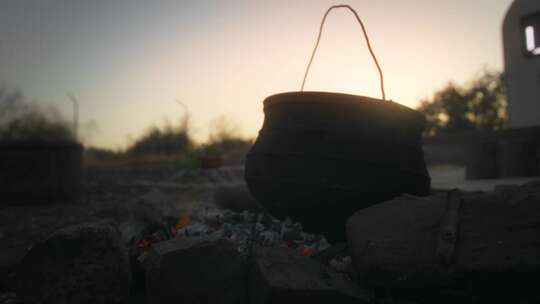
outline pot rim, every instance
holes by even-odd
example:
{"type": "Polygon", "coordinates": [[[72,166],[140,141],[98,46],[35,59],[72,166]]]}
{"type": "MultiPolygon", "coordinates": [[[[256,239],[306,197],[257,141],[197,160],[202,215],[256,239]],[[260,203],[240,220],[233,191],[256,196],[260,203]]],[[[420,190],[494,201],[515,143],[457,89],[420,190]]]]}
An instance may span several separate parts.
{"type": "Polygon", "coordinates": [[[425,120],[424,115],[417,110],[391,100],[383,100],[365,96],[342,93],[319,91],[293,91],[289,92],[284,92],[271,95],[265,98],[263,102],[264,109],[275,105],[284,104],[300,103],[309,104],[358,104],[362,103],[374,105],[379,105],[383,107],[394,107],[400,111],[421,117],[422,120],[425,120]]]}
{"type": "Polygon", "coordinates": [[[396,103],[391,100],[385,100],[359,95],[350,94],[344,93],[333,92],[317,91],[291,91],[289,92],[284,92],[271,95],[265,98],[263,102],[265,106],[283,103],[298,102],[321,103],[332,102],[330,103],[343,102],[356,102],[360,101],[371,102],[396,103]],[[293,100],[294,98],[299,97],[312,97],[316,96],[322,99],[314,100],[293,100]]]}

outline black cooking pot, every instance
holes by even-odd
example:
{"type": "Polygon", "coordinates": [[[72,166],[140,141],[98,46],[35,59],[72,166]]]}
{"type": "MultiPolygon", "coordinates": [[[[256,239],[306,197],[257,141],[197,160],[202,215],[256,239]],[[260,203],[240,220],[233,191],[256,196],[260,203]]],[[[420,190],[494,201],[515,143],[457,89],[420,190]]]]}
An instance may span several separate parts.
{"type": "MultiPolygon", "coordinates": [[[[252,194],[270,213],[280,218],[289,217],[302,223],[306,231],[322,233],[332,240],[344,240],[345,220],[356,211],[405,193],[417,195],[427,195],[430,191],[430,178],[425,165],[421,141],[425,120],[421,113],[391,101],[384,100],[384,87],[380,71],[383,100],[346,94],[319,92],[292,92],[269,96],[264,102],[265,119],[259,135],[247,156],[245,166],[245,179],[252,194]]],[[[350,6],[333,6],[326,12],[321,28],[328,13],[332,8],[343,7],[351,9],[360,20],[350,6]]],[[[304,83],[317,47],[316,45],[304,79],[304,83]]]]}

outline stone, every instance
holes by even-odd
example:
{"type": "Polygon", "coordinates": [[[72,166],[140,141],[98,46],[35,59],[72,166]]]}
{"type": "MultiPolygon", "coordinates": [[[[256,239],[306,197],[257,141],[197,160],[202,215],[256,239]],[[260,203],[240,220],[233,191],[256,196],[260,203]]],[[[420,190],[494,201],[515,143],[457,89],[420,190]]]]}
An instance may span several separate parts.
{"type": "Polygon", "coordinates": [[[251,304],[298,303],[320,304],[325,303],[369,303],[368,293],[357,286],[344,275],[338,273],[313,259],[303,256],[297,251],[282,247],[255,247],[253,261],[251,266],[249,291],[251,304]]]}
{"type": "Polygon", "coordinates": [[[181,237],[153,245],[142,263],[146,273],[146,288],[148,303],[236,303],[245,303],[246,297],[246,279],[247,270],[245,262],[237,250],[237,246],[230,241],[219,237],[205,237],[189,238],[181,237]]]}
{"type": "Polygon", "coordinates": [[[437,197],[422,198],[405,195],[377,205],[372,206],[357,212],[347,220],[347,238],[355,268],[362,282],[371,286],[388,288],[392,287],[407,288],[422,286],[427,283],[423,278],[430,277],[439,272],[439,262],[435,252],[437,244],[436,238],[440,225],[441,219],[446,211],[446,203],[444,199],[437,197]]]}
{"type": "Polygon", "coordinates": [[[443,290],[454,289],[467,294],[483,303],[497,302],[513,302],[512,298],[519,294],[519,300],[540,301],[540,297],[533,283],[540,273],[540,186],[533,183],[514,188],[500,188],[495,192],[461,195],[459,190],[449,191],[446,200],[436,196],[420,198],[404,196],[358,211],[347,221],[347,235],[353,263],[360,282],[369,288],[406,291],[411,295],[426,297],[428,292],[437,298],[443,290]]]}
{"type": "Polygon", "coordinates": [[[11,292],[7,292],[5,293],[0,291],[0,303],[3,304],[15,304],[20,303],[17,299],[17,297],[15,293],[11,292]]]}
{"type": "Polygon", "coordinates": [[[57,304],[82,303],[123,303],[129,295],[130,275],[129,258],[117,228],[112,222],[106,221],[87,223],[71,226],[58,230],[44,240],[37,243],[31,248],[23,258],[17,270],[17,294],[24,303],[53,303],[57,304]]]}

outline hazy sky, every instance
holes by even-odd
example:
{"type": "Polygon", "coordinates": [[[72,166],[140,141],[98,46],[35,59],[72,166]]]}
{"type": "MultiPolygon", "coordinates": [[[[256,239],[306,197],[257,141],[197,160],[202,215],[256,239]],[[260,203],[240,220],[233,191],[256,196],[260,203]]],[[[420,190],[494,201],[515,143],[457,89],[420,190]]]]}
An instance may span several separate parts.
{"type": "MultiPolygon", "coordinates": [[[[160,124],[166,116],[173,121],[182,114],[182,108],[173,101],[178,98],[190,108],[196,136],[201,140],[205,138],[209,122],[221,115],[227,115],[239,123],[247,136],[255,136],[263,120],[262,101],[266,96],[281,92],[299,90],[304,71],[314,44],[320,21],[326,8],[338,2],[322,0],[216,1],[56,0],[1,0],[0,5],[0,85],[21,89],[25,95],[42,103],[58,105],[68,118],[72,105],[66,97],[67,92],[73,92],[80,101],[80,116],[83,123],[92,119],[97,121],[99,132],[91,139],[90,144],[108,147],[123,147],[129,136],[135,137],[154,123],[160,124]]],[[[390,0],[380,1],[357,0],[346,2],[356,9],[366,25],[386,78],[387,97],[412,107],[449,81],[463,82],[469,80],[484,67],[502,69],[501,23],[511,0],[390,0]]],[[[347,10],[336,10],[329,16],[319,50],[306,85],[306,90],[331,91],[379,97],[378,77],[355,19],[347,10]]]]}

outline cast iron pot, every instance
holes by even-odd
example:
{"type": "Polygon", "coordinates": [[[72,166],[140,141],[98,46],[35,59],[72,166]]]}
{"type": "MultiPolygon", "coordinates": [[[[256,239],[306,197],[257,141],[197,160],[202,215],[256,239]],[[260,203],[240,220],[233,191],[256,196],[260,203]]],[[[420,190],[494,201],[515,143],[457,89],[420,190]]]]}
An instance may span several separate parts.
{"type": "Polygon", "coordinates": [[[421,142],[425,121],[421,114],[397,103],[353,95],[317,92],[294,92],[270,96],[264,102],[265,119],[257,140],[247,156],[245,178],[249,188],[256,199],[272,214],[281,218],[288,216],[302,223],[306,231],[326,234],[330,239],[343,240],[346,219],[356,211],[405,193],[423,196],[430,193],[430,178],[426,168],[421,142]]]}
{"type": "Polygon", "coordinates": [[[245,166],[245,178],[251,194],[272,214],[280,218],[288,217],[301,222],[305,231],[325,234],[332,241],[345,240],[345,220],[356,211],[405,193],[422,196],[430,193],[430,179],[424,160],[421,137],[425,124],[425,118],[421,113],[394,102],[385,100],[382,72],[370,45],[364,26],[355,11],[348,5],[338,5],[330,8],[324,15],[316,45],[307,68],[300,92],[281,93],[264,99],[264,123],[254,144],[247,156],[245,166]],[[304,92],[303,88],[318,45],[326,16],[333,8],[346,8],[352,11],[361,25],[370,51],[380,75],[382,99],[336,93],[316,92],[304,92]]]}

